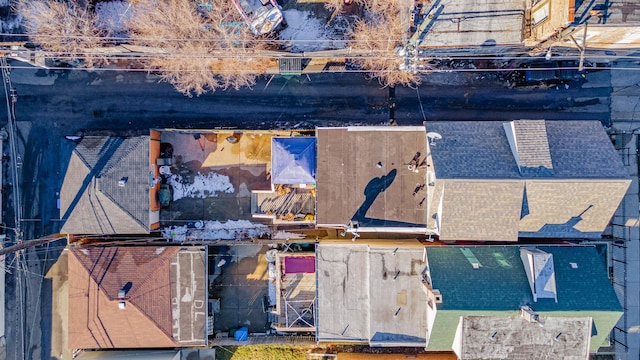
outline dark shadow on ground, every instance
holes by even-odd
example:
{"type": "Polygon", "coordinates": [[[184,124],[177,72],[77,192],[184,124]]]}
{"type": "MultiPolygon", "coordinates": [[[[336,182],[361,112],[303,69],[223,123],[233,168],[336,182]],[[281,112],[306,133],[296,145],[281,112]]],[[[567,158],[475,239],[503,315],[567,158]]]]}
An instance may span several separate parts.
{"type": "Polygon", "coordinates": [[[264,333],[268,328],[268,317],[264,310],[263,299],[268,291],[268,284],[267,263],[264,256],[268,247],[257,245],[240,245],[229,247],[210,247],[210,274],[216,273],[216,267],[220,270],[218,275],[209,277],[213,280],[210,286],[210,299],[220,299],[220,312],[215,314],[214,325],[215,331],[228,331],[237,329],[244,326],[248,327],[250,333],[264,333]],[[220,267],[221,260],[225,261],[220,267]]]}

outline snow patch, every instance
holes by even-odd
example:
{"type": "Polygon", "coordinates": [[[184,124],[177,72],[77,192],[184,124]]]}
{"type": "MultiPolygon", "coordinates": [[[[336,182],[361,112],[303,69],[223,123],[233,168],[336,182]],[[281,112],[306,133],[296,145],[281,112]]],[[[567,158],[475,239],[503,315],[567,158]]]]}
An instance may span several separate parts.
{"type": "Polygon", "coordinates": [[[283,240],[298,239],[302,239],[306,237],[302,234],[288,232],[281,230],[279,230],[279,231],[272,235],[271,239],[276,240],[283,240]]]}
{"type": "Polygon", "coordinates": [[[125,22],[131,14],[131,3],[124,1],[110,1],[106,2],[99,2],[96,6],[96,25],[107,32],[109,36],[120,37],[124,37],[126,33],[126,29],[125,22]]]}
{"type": "Polygon", "coordinates": [[[294,52],[317,51],[322,50],[343,48],[347,45],[344,39],[344,33],[348,27],[349,20],[345,17],[333,22],[333,25],[325,24],[319,19],[314,17],[312,13],[295,9],[283,10],[283,16],[288,26],[279,33],[280,40],[285,40],[290,42],[290,51],[294,52]]]}
{"type": "Polygon", "coordinates": [[[217,221],[199,221],[201,228],[194,228],[186,225],[182,226],[174,226],[163,229],[161,233],[164,238],[176,242],[180,242],[200,240],[242,240],[269,234],[269,228],[262,224],[256,224],[246,220],[231,220],[224,223],[217,221]]]}
{"type": "MultiPolygon", "coordinates": [[[[12,14],[0,20],[0,30],[3,33],[13,34],[14,33],[20,33],[23,19],[21,14],[15,15],[12,14]]],[[[0,0],[0,7],[8,6],[8,0],[6,5],[2,5],[2,0],[0,0]]]]}
{"type": "Polygon", "coordinates": [[[192,183],[186,182],[180,174],[174,174],[168,178],[167,183],[171,185],[173,189],[173,200],[175,201],[185,197],[198,198],[216,197],[216,193],[220,192],[227,193],[234,193],[234,188],[227,176],[212,172],[205,174],[198,172],[192,183]]]}

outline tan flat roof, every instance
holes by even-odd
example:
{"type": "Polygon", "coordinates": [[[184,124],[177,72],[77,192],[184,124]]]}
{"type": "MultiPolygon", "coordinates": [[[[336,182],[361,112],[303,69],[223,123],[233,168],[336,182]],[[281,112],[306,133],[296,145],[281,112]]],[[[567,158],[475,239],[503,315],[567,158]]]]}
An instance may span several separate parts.
{"type": "Polygon", "coordinates": [[[426,201],[422,201],[426,196],[426,187],[422,186],[426,181],[426,169],[418,168],[417,172],[410,170],[407,165],[416,157],[419,164],[426,158],[426,133],[424,127],[380,127],[317,128],[318,145],[317,178],[317,224],[322,225],[344,225],[352,221],[358,221],[360,227],[426,227],[426,201]]]}

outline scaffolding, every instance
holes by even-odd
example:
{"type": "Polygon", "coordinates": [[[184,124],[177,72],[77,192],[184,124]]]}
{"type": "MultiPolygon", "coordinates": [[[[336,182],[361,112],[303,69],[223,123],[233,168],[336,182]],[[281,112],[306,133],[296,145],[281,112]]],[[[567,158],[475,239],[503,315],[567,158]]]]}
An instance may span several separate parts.
{"type": "Polygon", "coordinates": [[[276,315],[272,327],[276,332],[315,332],[315,312],[316,292],[315,271],[312,273],[287,273],[284,268],[285,260],[288,257],[303,257],[316,256],[312,253],[302,252],[279,252],[275,258],[275,280],[276,293],[275,306],[271,313],[276,315]]]}

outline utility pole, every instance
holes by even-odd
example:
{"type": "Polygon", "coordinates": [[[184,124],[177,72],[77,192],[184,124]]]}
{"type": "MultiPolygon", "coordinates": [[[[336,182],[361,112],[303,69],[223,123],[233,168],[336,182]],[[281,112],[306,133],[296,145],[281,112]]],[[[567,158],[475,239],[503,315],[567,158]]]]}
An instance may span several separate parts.
{"type": "Polygon", "coordinates": [[[22,211],[19,185],[18,162],[18,153],[16,140],[17,138],[17,129],[15,121],[15,104],[17,101],[17,93],[12,85],[10,77],[10,68],[4,55],[0,59],[0,64],[1,68],[5,93],[5,98],[7,109],[7,116],[9,137],[10,153],[12,165],[11,169],[13,205],[14,209],[14,221],[13,228],[15,235],[14,241],[17,243],[22,239],[21,221],[22,211]]]}
{"type": "MultiPolygon", "coordinates": [[[[10,150],[12,189],[12,200],[14,212],[14,223],[12,229],[14,232],[14,244],[21,244],[23,235],[21,227],[22,217],[22,210],[20,194],[20,185],[18,169],[18,160],[19,156],[17,146],[17,128],[15,120],[15,105],[17,101],[17,93],[11,82],[10,73],[10,67],[7,62],[6,56],[0,56],[0,64],[3,81],[7,111],[7,115],[10,150]]],[[[16,328],[17,332],[15,342],[15,351],[14,355],[16,359],[24,359],[25,357],[26,307],[25,281],[27,280],[23,273],[26,268],[25,264],[20,253],[16,253],[16,270],[15,274],[16,280],[16,328]]]]}
{"type": "Polygon", "coordinates": [[[396,103],[395,96],[395,86],[391,85],[393,86],[389,86],[389,97],[388,101],[389,111],[389,124],[393,126],[396,125],[395,114],[396,103]]]}
{"type": "Polygon", "coordinates": [[[21,240],[17,243],[13,245],[0,248],[0,255],[5,255],[11,253],[16,252],[32,247],[37,246],[44,245],[51,242],[65,238],[67,236],[60,234],[54,234],[42,238],[24,241],[21,240]]]}

